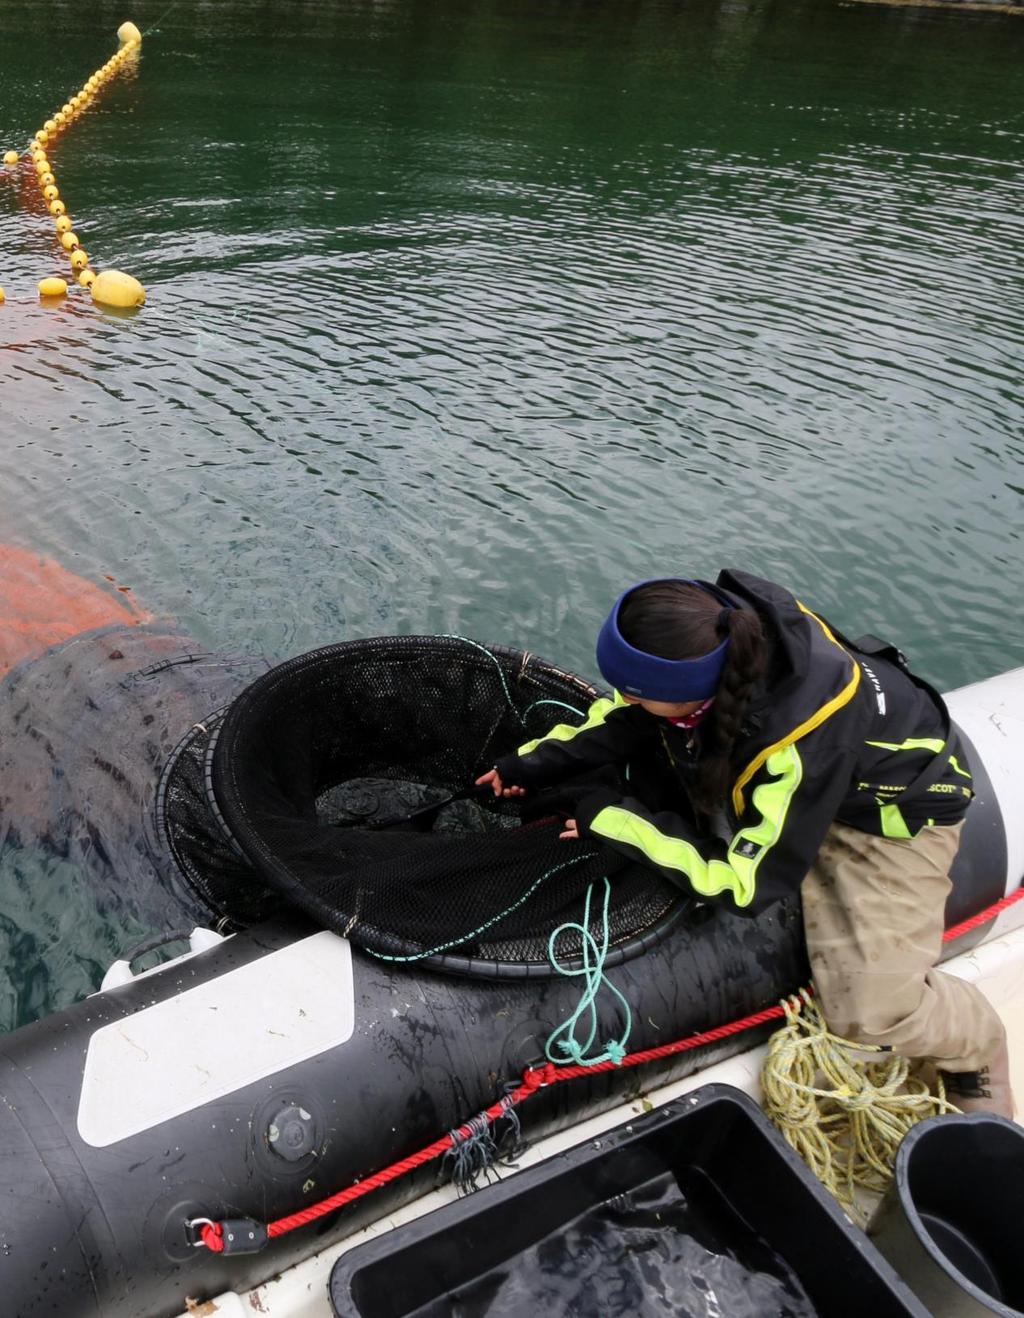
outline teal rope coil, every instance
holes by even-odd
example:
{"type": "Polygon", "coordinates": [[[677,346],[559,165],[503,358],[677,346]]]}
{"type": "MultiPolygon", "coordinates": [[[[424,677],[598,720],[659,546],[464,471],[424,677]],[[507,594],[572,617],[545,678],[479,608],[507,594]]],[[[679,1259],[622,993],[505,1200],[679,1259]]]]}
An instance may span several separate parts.
{"type": "Polygon", "coordinates": [[[631,1011],[627,999],[603,974],[609,941],[608,911],[612,886],[605,876],[600,945],[590,930],[590,910],[594,884],[588,887],[585,901],[583,923],[565,922],[550,934],[548,947],[549,959],[554,969],[566,977],[584,979],[584,990],[580,1002],[571,1016],[549,1036],[545,1048],[547,1059],[555,1064],[570,1064],[592,1066],[609,1061],[619,1064],[625,1056],[632,1025],[631,1011]],[[599,1024],[596,999],[603,986],[619,1000],[625,1015],[625,1022],[620,1039],[607,1040],[603,1049],[598,1055],[586,1056],[594,1044],[599,1024]],[[556,952],[556,942],[564,931],[571,931],[581,937],[583,946],[583,965],[576,970],[560,965],[556,952]],[[587,1012],[591,1018],[586,1039],[581,1042],[576,1033],[578,1024],[587,1012]]]}

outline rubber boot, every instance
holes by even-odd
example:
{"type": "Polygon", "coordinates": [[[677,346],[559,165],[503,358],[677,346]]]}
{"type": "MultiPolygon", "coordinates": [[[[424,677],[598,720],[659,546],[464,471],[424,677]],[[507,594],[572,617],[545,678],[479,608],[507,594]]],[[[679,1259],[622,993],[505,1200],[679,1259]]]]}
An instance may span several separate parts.
{"type": "Polygon", "coordinates": [[[1000,1050],[988,1065],[971,1072],[942,1072],[948,1099],[964,1113],[987,1112],[1013,1119],[1014,1115],[1013,1097],[1010,1084],[1008,1048],[1004,1040],[1000,1050]]]}

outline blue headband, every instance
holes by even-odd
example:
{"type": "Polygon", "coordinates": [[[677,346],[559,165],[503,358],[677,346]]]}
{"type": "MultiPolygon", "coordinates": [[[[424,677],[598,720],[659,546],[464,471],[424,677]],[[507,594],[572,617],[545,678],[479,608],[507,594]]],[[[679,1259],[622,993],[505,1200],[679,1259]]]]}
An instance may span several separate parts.
{"type": "MultiPolygon", "coordinates": [[[[658,657],[633,647],[622,635],[619,625],[620,612],[625,601],[636,590],[655,581],[645,581],[629,587],[617,600],[601,629],[597,644],[597,662],[603,677],[615,689],[629,695],[660,702],[678,703],[707,699],[715,694],[726,660],[729,643],[728,635],[712,652],[691,659],[675,660],[658,657]]],[[[680,579],[654,579],[658,581],[673,580],[696,586],[730,609],[737,607],[722,591],[706,582],[680,579]]]]}

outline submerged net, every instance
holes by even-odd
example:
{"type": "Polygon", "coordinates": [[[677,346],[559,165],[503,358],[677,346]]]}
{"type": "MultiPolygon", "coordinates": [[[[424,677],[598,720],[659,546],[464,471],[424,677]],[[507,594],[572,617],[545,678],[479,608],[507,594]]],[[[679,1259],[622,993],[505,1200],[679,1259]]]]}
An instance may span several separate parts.
{"type": "MultiPolygon", "coordinates": [[[[387,637],[332,646],[291,660],[254,682],[222,714],[196,728],[176,754],[160,797],[167,837],[185,875],[211,905],[246,924],[282,899],[377,955],[401,961],[426,959],[479,974],[496,965],[548,968],[548,936],[562,922],[580,920],[587,887],[606,874],[613,880],[608,926],[611,947],[643,944],[672,918],[679,890],[590,840],[560,840],[561,818],[544,800],[462,800],[442,809],[425,833],[405,826],[375,827],[466,788],[501,755],[563,723],[580,723],[596,692],[584,681],[524,652],[484,647],[457,637],[387,637]]],[[[560,958],[579,956],[581,936],[568,932],[558,941],[560,958]]]]}

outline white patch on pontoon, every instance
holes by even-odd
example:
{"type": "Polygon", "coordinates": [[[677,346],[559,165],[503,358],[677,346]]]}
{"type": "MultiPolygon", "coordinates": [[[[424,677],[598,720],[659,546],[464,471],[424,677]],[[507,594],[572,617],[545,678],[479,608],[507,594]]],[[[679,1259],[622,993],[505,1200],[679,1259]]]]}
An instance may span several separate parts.
{"type": "Polygon", "coordinates": [[[235,1090],[345,1043],[354,1033],[354,986],[350,943],[332,933],[321,932],[95,1031],[88,1044],[78,1114],[78,1130],[82,1140],[95,1147],[106,1147],[221,1098],[235,1090]]]}
{"type": "MultiPolygon", "coordinates": [[[[1023,667],[948,693],[946,700],[952,716],[970,738],[990,777],[1000,810],[1006,835],[1008,867],[1006,891],[1011,892],[1024,883],[1024,813],[1020,805],[1020,786],[1024,773],[1024,671],[1023,667]]],[[[1024,919],[1024,901],[1000,916],[997,925],[1001,932],[1020,925],[1024,919]]]]}

